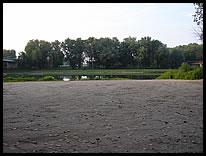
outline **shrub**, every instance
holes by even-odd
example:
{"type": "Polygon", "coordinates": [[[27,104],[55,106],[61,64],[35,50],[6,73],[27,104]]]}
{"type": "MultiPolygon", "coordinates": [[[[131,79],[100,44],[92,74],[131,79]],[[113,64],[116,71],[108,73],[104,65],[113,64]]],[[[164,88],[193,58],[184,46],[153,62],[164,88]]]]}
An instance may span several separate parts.
{"type": "Polygon", "coordinates": [[[38,81],[55,81],[57,79],[53,79],[55,78],[51,76],[46,76],[44,77],[39,79],[38,81]]]}
{"type": "Polygon", "coordinates": [[[28,77],[26,78],[20,78],[20,80],[29,81],[37,81],[37,78],[33,77],[28,77]]]}
{"type": "Polygon", "coordinates": [[[169,71],[164,73],[155,79],[170,79],[175,78],[173,77],[177,74],[175,74],[176,70],[174,69],[169,71]]]}
{"type": "Polygon", "coordinates": [[[29,77],[25,78],[21,77],[13,78],[15,77],[5,77],[7,78],[3,78],[3,82],[19,82],[32,81],[36,81],[38,80],[34,77],[29,77]]]}
{"type": "Polygon", "coordinates": [[[202,79],[203,77],[203,67],[191,66],[187,64],[183,64],[178,70],[171,70],[165,73],[164,73],[160,76],[155,79],[170,79],[168,78],[178,79],[189,80],[202,79]]]}
{"type": "Polygon", "coordinates": [[[94,80],[101,80],[101,78],[99,77],[95,77],[94,80]]]}
{"type": "Polygon", "coordinates": [[[203,77],[203,67],[195,67],[193,71],[193,76],[194,74],[195,79],[202,79],[203,77]]]}
{"type": "Polygon", "coordinates": [[[187,64],[183,64],[179,67],[178,71],[185,72],[191,71],[193,68],[193,67],[187,64]]]}

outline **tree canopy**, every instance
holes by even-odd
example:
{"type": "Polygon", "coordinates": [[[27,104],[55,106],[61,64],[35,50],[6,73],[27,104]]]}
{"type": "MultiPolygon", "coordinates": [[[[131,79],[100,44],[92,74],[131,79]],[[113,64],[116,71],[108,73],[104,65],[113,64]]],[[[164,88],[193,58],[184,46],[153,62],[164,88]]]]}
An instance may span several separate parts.
{"type": "Polygon", "coordinates": [[[78,38],[76,40],[68,38],[61,42],[57,40],[51,43],[43,40],[30,40],[25,47],[25,52],[20,52],[18,59],[20,68],[35,69],[52,69],[57,68],[62,65],[64,61],[68,62],[72,69],[82,69],[84,63],[87,63],[89,69],[100,68],[165,68],[178,68],[183,62],[190,61],[199,60],[203,59],[203,49],[202,45],[194,43],[178,46],[173,48],[169,48],[159,40],[155,40],[148,36],[144,37],[139,40],[134,37],[129,36],[121,42],[115,37],[111,38],[100,38],[90,37],[85,40],[78,38]]]}
{"type": "Polygon", "coordinates": [[[16,58],[16,51],[12,49],[10,50],[3,49],[3,58],[16,58]]]}

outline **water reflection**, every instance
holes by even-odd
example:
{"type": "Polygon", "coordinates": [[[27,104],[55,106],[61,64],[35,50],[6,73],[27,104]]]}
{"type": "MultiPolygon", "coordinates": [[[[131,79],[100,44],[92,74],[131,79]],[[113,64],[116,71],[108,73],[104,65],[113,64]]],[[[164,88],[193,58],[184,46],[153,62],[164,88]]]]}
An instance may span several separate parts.
{"type": "MultiPolygon", "coordinates": [[[[63,76],[51,75],[49,76],[53,76],[55,79],[60,80],[66,81],[77,80],[83,79],[98,80],[102,78],[125,78],[137,80],[156,79],[155,78],[161,75],[83,75],[79,76],[75,75],[67,76],[63,76]]],[[[41,78],[45,77],[44,76],[40,75],[26,75],[28,74],[20,75],[19,74],[15,75],[11,74],[13,75],[8,75],[6,76],[15,77],[34,77],[38,79],[41,78]]]]}
{"type": "Polygon", "coordinates": [[[88,79],[95,80],[95,79],[97,80],[103,78],[126,78],[138,80],[150,79],[154,79],[160,75],[102,75],[104,76],[100,75],[102,76],[98,75],[87,75],[77,76],[73,75],[71,76],[56,76],[55,78],[60,80],[67,81],[73,80],[88,79]]]}

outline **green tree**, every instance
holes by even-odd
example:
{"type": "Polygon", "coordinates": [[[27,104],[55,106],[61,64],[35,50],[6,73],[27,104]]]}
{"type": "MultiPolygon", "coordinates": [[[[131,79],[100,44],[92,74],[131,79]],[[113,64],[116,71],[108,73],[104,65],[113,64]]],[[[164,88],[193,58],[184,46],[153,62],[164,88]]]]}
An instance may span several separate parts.
{"type": "Polygon", "coordinates": [[[49,53],[51,50],[51,46],[50,42],[44,41],[45,40],[40,40],[40,45],[39,50],[40,48],[39,53],[39,59],[37,61],[38,66],[40,69],[44,69],[48,68],[48,65],[49,53]]]}
{"type": "Polygon", "coordinates": [[[196,43],[191,43],[187,45],[183,45],[175,47],[176,48],[183,52],[184,62],[191,61],[195,61],[204,59],[203,58],[203,46],[196,43]]]}
{"type": "Polygon", "coordinates": [[[101,61],[101,66],[104,68],[114,68],[117,63],[118,59],[116,59],[117,55],[119,51],[119,42],[117,38],[111,38],[113,39],[107,38],[100,38],[98,44],[98,49],[100,52],[99,57],[100,63],[101,61]]]}
{"type": "Polygon", "coordinates": [[[180,50],[177,48],[169,48],[169,62],[168,63],[170,64],[170,68],[177,68],[181,66],[181,65],[184,61],[184,53],[180,50]]]}
{"type": "Polygon", "coordinates": [[[16,58],[16,51],[12,49],[10,50],[3,49],[3,58],[16,58]]]}
{"type": "Polygon", "coordinates": [[[18,68],[27,69],[29,69],[29,63],[28,65],[29,61],[28,63],[28,57],[25,52],[23,52],[23,51],[19,53],[18,60],[18,68]]]}
{"type": "Polygon", "coordinates": [[[68,60],[71,66],[73,70],[74,69],[78,67],[79,70],[81,68],[84,61],[84,53],[83,55],[85,48],[85,44],[84,40],[81,40],[81,38],[77,38],[76,40],[72,40],[68,38],[62,43],[62,47],[64,54],[65,52],[66,57],[65,59],[67,62],[68,60]]]}
{"type": "Polygon", "coordinates": [[[97,52],[96,54],[97,50],[96,48],[97,44],[97,40],[93,37],[89,37],[86,41],[85,39],[85,53],[86,57],[90,58],[87,60],[87,64],[88,63],[90,68],[93,69],[94,69],[94,63],[97,59],[97,52]]]}
{"type": "Polygon", "coordinates": [[[74,50],[76,57],[78,68],[79,69],[81,69],[83,63],[85,58],[84,52],[85,50],[85,41],[80,38],[77,38],[76,41],[74,48],[74,50]]]}
{"type": "Polygon", "coordinates": [[[121,42],[119,52],[119,61],[121,65],[122,68],[131,68],[136,66],[137,65],[137,61],[136,58],[138,54],[138,48],[139,46],[137,42],[135,37],[131,37],[129,36],[128,38],[124,38],[123,42],[121,42]]]}
{"type": "Polygon", "coordinates": [[[49,67],[54,68],[56,68],[54,69],[58,68],[58,66],[63,64],[64,55],[61,49],[61,42],[60,42],[57,40],[53,41],[55,42],[51,42],[51,50],[50,50],[48,55],[49,57],[48,59],[49,63],[49,67]]]}
{"type": "Polygon", "coordinates": [[[26,63],[27,61],[27,67],[31,69],[37,68],[36,60],[38,59],[37,56],[37,54],[39,50],[39,40],[30,40],[25,47],[25,52],[27,57],[25,58],[27,58],[26,63]]]}
{"type": "Polygon", "coordinates": [[[41,40],[30,40],[27,44],[25,48],[26,56],[27,54],[27,62],[29,67],[31,68],[42,69],[46,69],[48,65],[48,56],[49,52],[51,49],[51,44],[49,42],[41,40]]]}
{"type": "Polygon", "coordinates": [[[152,42],[151,37],[143,37],[145,38],[140,38],[142,39],[138,41],[139,47],[137,59],[138,59],[138,65],[141,67],[146,68],[150,68],[152,65],[152,56],[153,58],[152,54],[153,50],[152,51],[153,46],[152,48],[152,42]]]}
{"type": "Polygon", "coordinates": [[[154,40],[150,41],[153,43],[151,43],[152,49],[151,47],[152,51],[150,56],[150,60],[151,68],[167,68],[168,66],[168,55],[169,55],[166,45],[161,42],[158,40],[154,40]]]}
{"type": "Polygon", "coordinates": [[[139,67],[144,68],[166,68],[169,66],[168,63],[168,57],[169,55],[168,50],[165,44],[164,44],[158,40],[152,40],[151,37],[144,37],[137,41],[138,45],[137,48],[138,46],[136,57],[137,62],[139,67]]]}
{"type": "Polygon", "coordinates": [[[65,55],[65,61],[68,61],[69,62],[71,67],[73,68],[71,69],[75,69],[77,65],[76,61],[77,63],[74,53],[75,40],[72,40],[68,38],[63,42],[62,42],[61,46],[65,55]]]}

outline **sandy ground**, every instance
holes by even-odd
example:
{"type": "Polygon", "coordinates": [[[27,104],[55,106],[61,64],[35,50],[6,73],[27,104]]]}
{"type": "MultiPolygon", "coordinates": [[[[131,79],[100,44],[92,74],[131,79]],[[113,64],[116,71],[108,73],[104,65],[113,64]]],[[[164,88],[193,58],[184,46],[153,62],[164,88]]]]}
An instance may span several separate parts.
{"type": "Polygon", "coordinates": [[[114,152],[129,153],[135,152],[152,153],[203,152],[203,80],[127,80],[111,81],[90,81],[48,82],[30,82],[8,83],[3,83],[3,152],[8,153],[35,152],[42,153],[59,152],[108,153],[114,152]]]}

